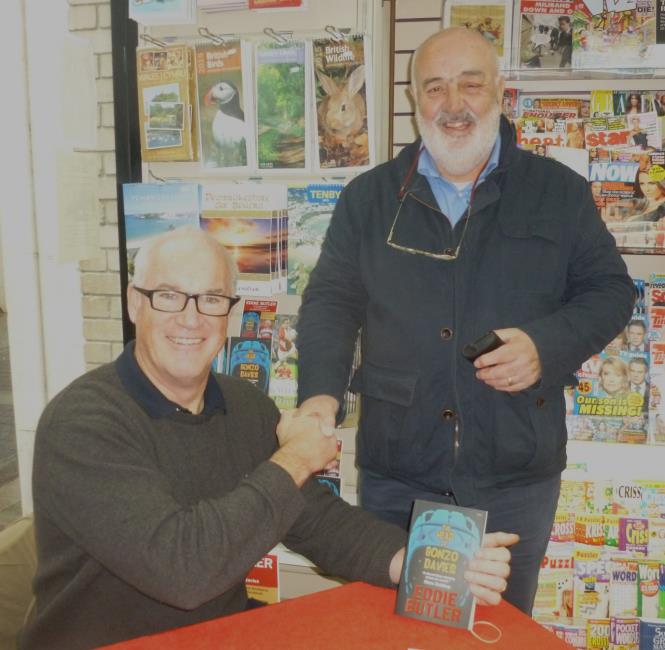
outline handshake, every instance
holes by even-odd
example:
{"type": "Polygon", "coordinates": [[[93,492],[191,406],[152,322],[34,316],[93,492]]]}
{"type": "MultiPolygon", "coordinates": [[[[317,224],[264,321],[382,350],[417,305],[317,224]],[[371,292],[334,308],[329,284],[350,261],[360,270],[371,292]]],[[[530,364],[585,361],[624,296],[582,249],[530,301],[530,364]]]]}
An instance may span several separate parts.
{"type": "Polygon", "coordinates": [[[335,433],[335,418],[339,405],[336,399],[325,394],[307,399],[297,410],[284,412],[277,427],[277,435],[280,447],[271,457],[271,461],[279,465],[289,473],[298,486],[302,486],[311,475],[333,466],[337,453],[337,439],[335,433]]]}

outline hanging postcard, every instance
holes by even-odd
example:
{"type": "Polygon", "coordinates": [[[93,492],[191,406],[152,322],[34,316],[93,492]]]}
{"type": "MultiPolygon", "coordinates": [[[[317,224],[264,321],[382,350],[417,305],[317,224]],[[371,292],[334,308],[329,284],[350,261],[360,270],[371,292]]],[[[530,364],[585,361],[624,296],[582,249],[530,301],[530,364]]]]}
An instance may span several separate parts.
{"type": "Polygon", "coordinates": [[[238,39],[220,44],[200,44],[196,46],[196,71],[199,103],[201,143],[201,158],[204,168],[247,169],[250,165],[253,136],[252,104],[248,95],[250,85],[245,82],[246,58],[246,45],[238,39]]]}
{"type": "Polygon", "coordinates": [[[195,96],[192,57],[192,51],[185,44],[167,47],[137,50],[137,77],[141,147],[141,155],[143,162],[189,161],[197,160],[197,149],[192,145],[198,138],[196,112],[192,105],[195,96]]]}
{"type": "Polygon", "coordinates": [[[128,279],[132,279],[134,258],[139,248],[152,238],[169,231],[187,227],[199,228],[200,194],[200,185],[193,183],[123,183],[124,219],[126,242],[126,254],[128,270],[128,279]]]}
{"type": "Polygon", "coordinates": [[[256,49],[257,158],[259,170],[302,169],[308,167],[307,154],[307,140],[306,109],[308,96],[305,69],[306,48],[304,42],[290,42],[284,43],[268,42],[259,44],[256,49]]]}
{"type": "Polygon", "coordinates": [[[443,14],[443,28],[458,26],[465,27],[477,31],[494,46],[501,61],[501,69],[508,69],[510,65],[510,56],[512,13],[512,2],[505,0],[497,0],[484,2],[477,0],[448,0],[444,3],[443,14]]]}
{"type": "Polygon", "coordinates": [[[635,68],[658,65],[654,47],[656,40],[656,0],[624,0],[610,3],[597,0],[584,0],[577,3],[573,18],[574,39],[573,44],[573,67],[577,69],[602,68],[635,68]]]}
{"type": "Polygon", "coordinates": [[[573,45],[573,33],[572,16],[575,2],[567,0],[519,0],[519,68],[571,68],[573,45]]]}
{"type": "Polygon", "coordinates": [[[273,235],[287,209],[286,186],[250,183],[203,185],[201,228],[211,234],[229,249],[238,269],[237,295],[269,296],[274,291],[275,269],[281,266],[281,260],[275,261],[278,255],[277,240],[273,235]]]}
{"type": "Polygon", "coordinates": [[[372,93],[367,89],[369,49],[366,45],[366,39],[361,35],[352,35],[341,39],[335,38],[318,39],[313,41],[313,52],[316,100],[316,118],[318,137],[318,148],[317,165],[320,170],[343,169],[359,170],[370,166],[373,155],[372,133],[374,128],[371,107],[367,106],[372,93]]]}

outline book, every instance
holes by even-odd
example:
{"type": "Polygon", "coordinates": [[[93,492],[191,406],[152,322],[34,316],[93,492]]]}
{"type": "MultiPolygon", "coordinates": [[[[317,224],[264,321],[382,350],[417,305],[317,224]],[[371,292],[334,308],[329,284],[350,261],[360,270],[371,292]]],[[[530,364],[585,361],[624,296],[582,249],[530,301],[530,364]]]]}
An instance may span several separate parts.
{"type": "Polygon", "coordinates": [[[144,162],[191,161],[198,160],[198,148],[193,145],[198,137],[198,124],[195,97],[195,84],[192,49],[184,45],[175,45],[161,48],[138,48],[137,53],[137,81],[138,109],[141,145],[141,157],[144,162]]]}
{"type": "Polygon", "coordinates": [[[475,599],[464,577],[464,573],[476,550],[480,548],[486,525],[487,512],[480,510],[416,499],[412,511],[407,547],[397,596],[396,613],[409,617],[455,627],[470,629],[474,626],[475,599]]]}
{"type": "Polygon", "coordinates": [[[287,290],[289,294],[301,295],[308,283],[310,274],[319,257],[322,243],[343,185],[338,183],[308,183],[288,186],[288,209],[289,221],[288,244],[288,281],[287,290]]]}
{"type": "Polygon", "coordinates": [[[297,403],[298,373],[298,352],[296,344],[297,330],[296,331],[297,314],[277,314],[273,324],[271,354],[271,371],[269,395],[280,410],[296,408],[297,403]]]}
{"type": "Polygon", "coordinates": [[[610,623],[609,650],[639,650],[639,619],[632,617],[614,617],[610,616],[610,623]]]}
{"type": "Polygon", "coordinates": [[[201,228],[210,233],[229,249],[238,268],[238,278],[236,290],[238,295],[259,296],[272,295],[276,287],[275,269],[279,266],[277,240],[274,236],[275,223],[286,214],[286,186],[274,184],[242,183],[230,184],[204,184],[202,192],[201,228]]]}
{"type": "Polygon", "coordinates": [[[315,115],[318,140],[318,154],[316,158],[316,168],[320,170],[341,169],[353,169],[358,171],[372,165],[373,116],[369,100],[371,95],[367,87],[369,63],[369,50],[364,35],[350,35],[341,40],[336,38],[314,39],[312,43],[316,111],[315,115]]]}
{"type": "Polygon", "coordinates": [[[259,44],[255,51],[256,88],[257,158],[259,170],[304,169],[309,165],[307,143],[310,137],[307,121],[306,108],[309,104],[309,78],[305,73],[307,50],[303,41],[289,41],[285,43],[268,42],[259,44]]]}
{"type": "Polygon", "coordinates": [[[245,585],[248,597],[267,604],[272,604],[280,602],[279,575],[279,557],[275,554],[267,554],[258,561],[254,565],[245,578],[245,585]]]}
{"type": "Polygon", "coordinates": [[[200,129],[201,162],[204,167],[210,169],[247,169],[250,165],[251,145],[253,141],[253,124],[250,94],[250,86],[245,80],[247,45],[239,40],[232,40],[219,44],[200,44],[196,46],[196,68],[200,129]]]}
{"type": "Polygon", "coordinates": [[[231,337],[229,341],[228,362],[228,374],[249,381],[263,392],[268,393],[270,374],[270,343],[261,339],[238,337],[231,337]]]}
{"type": "Polygon", "coordinates": [[[134,258],[140,247],[152,238],[169,231],[188,227],[199,228],[200,195],[200,185],[193,183],[125,183],[122,187],[124,207],[124,219],[128,273],[129,281],[133,275],[134,258]]]}

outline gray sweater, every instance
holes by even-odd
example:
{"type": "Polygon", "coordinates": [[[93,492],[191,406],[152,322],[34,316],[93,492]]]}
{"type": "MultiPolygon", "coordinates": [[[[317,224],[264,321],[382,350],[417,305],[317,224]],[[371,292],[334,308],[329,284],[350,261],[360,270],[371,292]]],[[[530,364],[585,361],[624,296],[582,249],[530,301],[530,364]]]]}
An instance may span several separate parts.
{"type": "MultiPolygon", "coordinates": [[[[324,570],[343,577],[389,586],[389,561],[405,541],[405,532],[341,501],[311,481],[300,490],[282,468],[267,460],[277,447],[275,429],[279,414],[271,401],[247,382],[220,376],[221,406],[198,415],[172,411],[157,417],[146,408],[145,395],[131,396],[112,363],[81,376],[51,401],[41,417],[36,436],[33,487],[39,568],[34,582],[36,605],[21,637],[20,648],[66,649],[89,648],[241,611],[247,605],[243,579],[253,564],[279,541],[310,558],[324,570]]],[[[157,390],[145,380],[145,391],[157,390]]]]}

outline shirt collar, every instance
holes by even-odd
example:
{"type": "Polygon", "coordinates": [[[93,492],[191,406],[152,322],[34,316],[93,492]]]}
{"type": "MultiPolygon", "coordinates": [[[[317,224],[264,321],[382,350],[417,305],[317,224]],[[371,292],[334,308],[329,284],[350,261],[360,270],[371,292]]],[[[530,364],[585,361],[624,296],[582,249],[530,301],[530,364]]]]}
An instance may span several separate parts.
{"type": "MultiPolygon", "coordinates": [[[[179,405],[166,398],[151,382],[137,363],[134,353],[135,341],[131,341],[125,347],[122,353],[115,362],[116,369],[123,384],[129,393],[150,417],[156,418],[165,417],[184,410],[179,405]]],[[[220,386],[210,372],[204,393],[204,408],[201,415],[211,415],[218,411],[226,412],[225,400],[220,386]]]]}
{"type": "MultiPolygon", "coordinates": [[[[417,168],[418,172],[424,176],[443,179],[442,180],[452,186],[454,184],[441,175],[430,153],[423,144],[423,150],[420,155],[417,168]]],[[[487,163],[479,176],[477,185],[479,184],[498,166],[501,148],[501,135],[498,133],[487,163]]]]}

